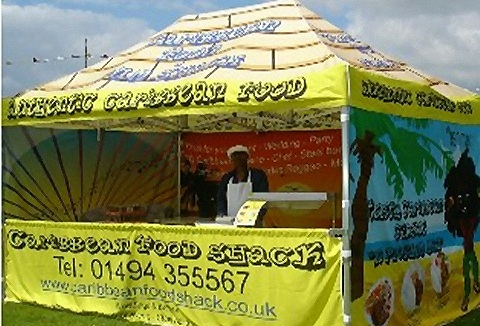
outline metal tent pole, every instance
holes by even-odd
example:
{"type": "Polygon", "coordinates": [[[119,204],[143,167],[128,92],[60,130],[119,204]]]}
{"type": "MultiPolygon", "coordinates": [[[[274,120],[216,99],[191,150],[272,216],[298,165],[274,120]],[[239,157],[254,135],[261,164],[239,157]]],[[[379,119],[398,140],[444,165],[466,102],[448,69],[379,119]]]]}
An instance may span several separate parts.
{"type": "Polygon", "coordinates": [[[349,148],[348,143],[349,111],[348,107],[342,109],[341,117],[342,129],[342,230],[343,228],[342,237],[342,244],[343,276],[342,280],[343,286],[343,295],[344,325],[351,325],[351,256],[349,224],[350,224],[350,211],[349,188],[349,148]]]}
{"type": "Polygon", "coordinates": [[[84,55],[84,68],[87,68],[88,66],[88,51],[87,38],[85,38],[84,55]]]}
{"type": "Polygon", "coordinates": [[[350,205],[349,182],[350,178],[349,161],[349,130],[350,110],[349,106],[351,102],[351,83],[350,78],[349,65],[346,65],[347,101],[347,106],[343,108],[341,113],[342,135],[342,228],[344,232],[342,234],[342,255],[343,277],[342,281],[343,285],[343,319],[345,325],[352,325],[351,308],[352,304],[351,299],[351,262],[352,258],[350,242],[350,205]]]}

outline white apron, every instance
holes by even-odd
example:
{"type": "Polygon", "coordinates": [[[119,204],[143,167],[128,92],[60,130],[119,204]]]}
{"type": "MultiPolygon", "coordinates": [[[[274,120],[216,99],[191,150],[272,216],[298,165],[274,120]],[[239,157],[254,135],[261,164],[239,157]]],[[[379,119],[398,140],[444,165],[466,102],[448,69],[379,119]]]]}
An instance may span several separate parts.
{"type": "Polygon", "coordinates": [[[229,217],[233,217],[237,215],[237,213],[242,205],[246,202],[253,189],[251,179],[251,174],[249,170],[247,181],[245,182],[233,183],[234,176],[232,176],[227,186],[227,213],[229,217]]]}

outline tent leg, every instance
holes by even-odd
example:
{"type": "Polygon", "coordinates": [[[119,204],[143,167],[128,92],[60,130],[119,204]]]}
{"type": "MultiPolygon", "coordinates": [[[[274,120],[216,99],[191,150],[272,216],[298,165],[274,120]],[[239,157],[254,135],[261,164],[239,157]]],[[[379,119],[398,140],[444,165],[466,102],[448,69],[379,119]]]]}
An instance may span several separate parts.
{"type": "Polygon", "coordinates": [[[348,132],[349,124],[349,107],[343,108],[341,113],[342,133],[342,227],[344,231],[342,237],[342,247],[343,275],[342,279],[343,289],[343,319],[345,325],[351,325],[351,256],[349,224],[350,224],[350,211],[349,188],[349,136],[348,132]]]}

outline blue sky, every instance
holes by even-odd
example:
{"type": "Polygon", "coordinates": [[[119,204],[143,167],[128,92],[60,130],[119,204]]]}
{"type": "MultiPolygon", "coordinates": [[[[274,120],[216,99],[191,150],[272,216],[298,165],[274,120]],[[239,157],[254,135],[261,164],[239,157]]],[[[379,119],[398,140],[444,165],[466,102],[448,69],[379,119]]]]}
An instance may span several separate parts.
{"type": "MultiPolygon", "coordinates": [[[[84,50],[84,38],[88,39],[89,51],[92,55],[90,65],[98,61],[103,53],[113,55],[145,39],[169,25],[185,14],[200,13],[250,5],[265,2],[264,0],[238,0],[232,1],[208,0],[122,0],[3,0],[2,5],[2,96],[9,96],[58,78],[82,68],[84,64],[83,59],[71,59],[71,54],[82,55],[84,50]],[[33,63],[33,57],[41,62],[33,63]]],[[[480,92],[480,23],[480,2],[476,0],[451,1],[447,0],[300,0],[302,4],[347,32],[377,49],[427,73],[473,91],[480,92]]]]}

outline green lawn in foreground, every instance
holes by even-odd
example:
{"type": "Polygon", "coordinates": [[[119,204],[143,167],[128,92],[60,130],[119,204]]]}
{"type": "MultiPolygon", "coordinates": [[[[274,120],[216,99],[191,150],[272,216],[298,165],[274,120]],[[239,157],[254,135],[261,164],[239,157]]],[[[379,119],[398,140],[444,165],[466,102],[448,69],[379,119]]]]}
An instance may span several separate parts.
{"type": "MultiPolygon", "coordinates": [[[[122,319],[95,314],[79,314],[68,311],[47,308],[30,304],[20,303],[4,303],[2,311],[2,325],[9,326],[37,326],[41,325],[56,326],[145,326],[148,324],[133,322],[129,322],[122,319]]],[[[447,325],[450,326],[475,326],[480,325],[480,309],[477,309],[447,325]]]]}
{"type": "Polygon", "coordinates": [[[129,322],[123,319],[112,317],[91,313],[78,314],[70,311],[48,308],[31,304],[21,303],[13,303],[9,302],[3,304],[2,315],[2,325],[7,326],[82,326],[145,326],[149,324],[134,322],[129,322]]]}

